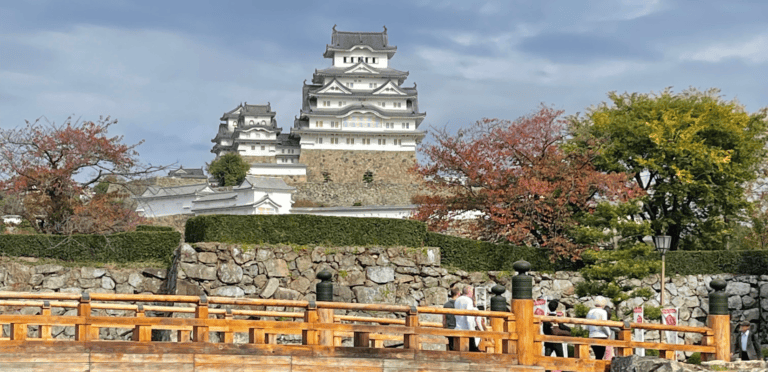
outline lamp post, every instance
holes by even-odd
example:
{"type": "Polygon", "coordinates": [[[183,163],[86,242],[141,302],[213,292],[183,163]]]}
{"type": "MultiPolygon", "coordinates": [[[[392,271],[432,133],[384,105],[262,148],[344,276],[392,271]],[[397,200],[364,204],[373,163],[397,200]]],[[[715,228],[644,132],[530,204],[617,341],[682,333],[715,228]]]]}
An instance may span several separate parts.
{"type": "MultiPolygon", "coordinates": [[[[661,235],[659,236],[654,236],[653,238],[654,244],[661,255],[662,260],[661,277],[661,285],[660,306],[663,311],[664,305],[665,283],[665,256],[670,247],[671,243],[671,236],[665,235],[661,235]]],[[[660,339],[663,343],[663,330],[660,333],[660,339]]],[[[664,318],[662,313],[662,324],[664,324],[664,318]]]]}

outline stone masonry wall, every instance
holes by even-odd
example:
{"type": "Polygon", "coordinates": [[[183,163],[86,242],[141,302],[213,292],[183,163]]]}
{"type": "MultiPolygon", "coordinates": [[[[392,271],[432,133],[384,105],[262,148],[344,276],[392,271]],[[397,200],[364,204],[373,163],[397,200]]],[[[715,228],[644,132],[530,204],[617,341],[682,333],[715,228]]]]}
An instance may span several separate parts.
{"type": "MultiPolygon", "coordinates": [[[[142,293],[221,296],[302,300],[315,300],[316,273],[326,269],[333,274],[335,301],[365,303],[381,303],[440,307],[447,299],[449,286],[457,282],[487,288],[499,283],[507,288],[506,297],[510,296],[511,272],[469,272],[441,267],[439,248],[369,247],[315,247],[280,245],[245,246],[217,243],[199,243],[194,245],[184,244],[178,249],[175,263],[169,274],[163,269],[125,269],[74,267],[51,264],[39,265],[33,260],[4,260],[0,266],[0,291],[142,293]]],[[[681,325],[704,326],[708,310],[708,286],[711,279],[722,278],[728,282],[729,306],[733,322],[747,319],[759,325],[761,341],[766,344],[768,329],[768,276],[719,274],[710,276],[696,275],[671,277],[665,287],[667,304],[679,307],[681,325]]],[[[575,293],[575,285],[583,280],[580,274],[567,272],[547,273],[531,272],[534,279],[533,294],[535,298],[559,299],[568,316],[575,316],[574,305],[593,306],[593,297],[579,298],[575,293]]],[[[637,297],[610,306],[618,311],[620,318],[631,320],[631,309],[640,306],[658,306],[658,295],[648,299],[637,297]]],[[[651,288],[657,294],[660,286],[658,275],[641,280],[633,279],[620,284],[636,288],[651,288]]],[[[103,339],[130,338],[130,333],[104,329],[103,339]]],[[[692,343],[700,341],[699,335],[680,335],[680,342],[692,343]]],[[[0,308],[1,313],[36,311],[31,308],[0,308]]],[[[61,337],[71,337],[72,329],[57,328],[54,333],[61,337]]],[[[658,333],[648,332],[645,338],[650,341],[658,340],[658,333]]],[[[422,316],[422,320],[440,322],[440,316],[422,316]]],[[[286,337],[283,342],[297,342],[296,337],[286,337]]],[[[55,308],[53,312],[64,313],[64,309],[55,308]]],[[[374,315],[362,313],[350,313],[354,315],[374,315]]]]}
{"type": "Polygon", "coordinates": [[[307,200],[317,204],[330,207],[341,206],[351,206],[358,202],[362,205],[392,205],[396,206],[412,204],[411,198],[420,192],[418,184],[402,184],[374,183],[368,184],[361,182],[355,183],[304,183],[292,184],[297,189],[293,196],[293,201],[307,200]]]}
{"type": "Polygon", "coordinates": [[[300,157],[300,163],[307,165],[307,182],[325,182],[323,172],[327,172],[332,182],[339,183],[349,183],[362,182],[364,173],[368,171],[373,172],[373,182],[379,182],[399,184],[409,184],[414,182],[415,176],[410,173],[410,169],[417,164],[414,151],[395,152],[391,151],[377,151],[327,150],[302,150],[300,157]]]}

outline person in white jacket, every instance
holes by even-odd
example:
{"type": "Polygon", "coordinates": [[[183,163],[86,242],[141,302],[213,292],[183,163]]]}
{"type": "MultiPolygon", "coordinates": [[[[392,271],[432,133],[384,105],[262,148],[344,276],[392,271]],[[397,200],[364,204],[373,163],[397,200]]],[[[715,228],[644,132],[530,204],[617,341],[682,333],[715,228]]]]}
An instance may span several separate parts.
{"type": "MultiPolygon", "coordinates": [[[[474,291],[472,286],[468,285],[463,288],[461,296],[454,302],[455,309],[470,310],[475,310],[473,300],[474,291]]],[[[456,315],[456,330],[476,330],[475,316],[470,316],[456,315]]],[[[478,351],[475,341],[475,337],[471,337],[469,340],[469,345],[470,351],[478,351]]]]}
{"type": "MultiPolygon", "coordinates": [[[[595,307],[588,312],[587,319],[598,320],[608,320],[607,313],[604,309],[607,304],[607,299],[599,295],[595,300],[595,307]]],[[[609,327],[605,326],[595,326],[592,325],[588,326],[589,334],[589,338],[608,339],[611,331],[609,327]]],[[[605,346],[593,345],[591,346],[597,360],[601,360],[604,358],[605,350],[605,346]]]]}

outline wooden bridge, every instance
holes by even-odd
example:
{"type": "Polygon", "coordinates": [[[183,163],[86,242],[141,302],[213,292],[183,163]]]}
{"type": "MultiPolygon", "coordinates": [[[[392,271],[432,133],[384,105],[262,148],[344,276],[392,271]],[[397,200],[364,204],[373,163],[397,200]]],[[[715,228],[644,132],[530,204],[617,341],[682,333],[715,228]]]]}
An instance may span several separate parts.
{"type": "Polygon", "coordinates": [[[0,324],[7,325],[7,337],[0,338],[0,370],[43,371],[239,371],[314,371],[329,367],[339,371],[419,371],[442,370],[488,371],[542,371],[546,369],[573,371],[608,371],[610,361],[590,359],[589,345],[613,346],[617,356],[632,355],[634,348],[657,349],[661,357],[674,358],[675,351],[699,352],[707,359],[729,360],[730,354],[729,314],[711,306],[722,306],[717,296],[725,288],[725,282],[712,281],[717,291],[710,295],[709,327],[667,326],[658,324],[598,321],[575,318],[533,316],[533,301],[525,288],[518,291],[519,275],[514,278],[511,305],[501,295],[503,287],[495,286],[492,307],[502,311],[480,311],[394,305],[236,298],[162,295],[35,293],[0,292],[0,324]],[[620,329],[615,340],[540,335],[540,322],[554,320],[563,323],[610,326],[620,329]],[[683,345],[631,341],[631,332],[635,329],[697,333],[703,336],[701,345],[683,345]],[[422,321],[420,316],[429,314],[482,316],[488,318],[491,330],[485,332],[442,329],[442,323],[422,321]],[[570,358],[542,356],[542,342],[562,342],[574,345],[575,355],[570,358]],[[132,336],[128,341],[103,340],[103,329],[120,329],[132,336]],[[485,352],[468,352],[469,337],[482,337],[485,352]],[[74,331],[71,338],[53,338],[52,327],[64,327],[74,331]],[[153,340],[153,330],[173,333],[172,341],[153,340]],[[279,335],[292,335],[301,341],[294,344],[278,343],[279,335]],[[444,351],[449,336],[455,338],[460,351],[444,351]],[[376,317],[341,315],[346,311],[376,313],[376,317]],[[55,308],[67,309],[72,315],[53,315],[55,308]],[[240,339],[247,339],[247,343],[234,343],[237,333],[240,339]]]}

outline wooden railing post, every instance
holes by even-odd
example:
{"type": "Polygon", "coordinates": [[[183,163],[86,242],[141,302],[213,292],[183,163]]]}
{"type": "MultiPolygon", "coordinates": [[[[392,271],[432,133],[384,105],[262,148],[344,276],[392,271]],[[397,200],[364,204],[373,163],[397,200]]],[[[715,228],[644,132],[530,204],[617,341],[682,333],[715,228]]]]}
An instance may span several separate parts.
{"type": "Polygon", "coordinates": [[[728,306],[728,297],[724,290],[728,284],[722,279],[715,279],[710,282],[710,287],[715,291],[709,294],[709,308],[708,325],[713,331],[713,338],[715,349],[715,360],[730,361],[731,353],[731,340],[730,317],[728,306]]]}
{"type": "MultiPolygon", "coordinates": [[[[151,327],[146,325],[136,325],[133,332],[132,337],[133,341],[143,342],[147,342],[151,341],[151,327]]],[[[138,305],[137,310],[135,314],[136,318],[145,318],[145,313],[143,305],[138,305]]]]}
{"type": "MultiPolygon", "coordinates": [[[[199,320],[207,320],[209,317],[209,310],[207,297],[205,295],[201,295],[195,310],[195,318],[199,320]]],[[[194,342],[209,342],[209,327],[206,325],[194,325],[193,328],[193,333],[192,337],[194,342]]]]}
{"type": "Polygon", "coordinates": [[[516,329],[518,337],[517,344],[517,356],[520,364],[532,366],[541,351],[535,348],[534,337],[538,330],[535,326],[533,314],[533,303],[532,294],[533,278],[525,273],[531,269],[530,263],[523,261],[518,261],[513,264],[513,267],[519,274],[512,278],[513,285],[512,292],[512,310],[515,316],[516,329]]]}
{"type": "Polygon", "coordinates": [[[306,309],[305,308],[304,318],[304,322],[309,324],[310,329],[302,330],[302,345],[314,345],[318,344],[318,332],[315,327],[315,325],[318,321],[318,311],[317,306],[315,301],[310,301],[306,309]]]}
{"type": "MultiPolygon", "coordinates": [[[[624,321],[624,323],[619,333],[616,335],[618,340],[631,341],[632,334],[631,333],[631,326],[628,321],[624,321]]],[[[633,354],[634,349],[630,347],[617,347],[615,352],[615,356],[629,356],[633,354]]]]}
{"type": "MultiPolygon", "coordinates": [[[[317,274],[317,278],[321,280],[316,286],[316,300],[319,302],[333,302],[333,283],[331,282],[332,276],[331,272],[324,270],[317,274]]],[[[318,321],[320,323],[330,324],[334,323],[334,316],[333,309],[329,309],[320,307],[317,311],[318,321]]],[[[323,346],[334,346],[334,334],[332,330],[322,330],[318,332],[318,343],[323,346]]]]}
{"type": "Polygon", "coordinates": [[[414,333],[404,335],[404,349],[421,350],[421,346],[418,329],[419,329],[419,322],[418,311],[415,306],[411,306],[406,316],[405,321],[405,327],[414,327],[414,333]]]}
{"type": "MultiPolygon", "coordinates": [[[[509,313],[509,309],[507,305],[507,300],[503,297],[503,293],[507,290],[504,286],[496,285],[491,290],[494,295],[491,299],[490,310],[494,312],[509,313]]],[[[492,317],[490,320],[490,325],[493,332],[505,332],[505,319],[500,317],[492,317]]],[[[499,354],[503,352],[505,340],[501,338],[493,338],[493,353],[499,354]]]]}
{"type": "Polygon", "coordinates": [[[84,324],[77,324],[75,327],[75,341],[89,341],[91,334],[90,326],[91,306],[91,302],[89,293],[82,293],[77,309],[78,316],[84,318],[84,324]]]}
{"type": "MultiPolygon", "coordinates": [[[[230,343],[230,344],[234,342],[234,334],[230,325],[230,322],[227,322],[227,325],[225,330],[223,333],[223,342],[226,343],[230,343]]],[[[233,318],[232,308],[227,308],[224,317],[225,320],[232,320],[233,318]]]]}
{"type": "MultiPolygon", "coordinates": [[[[43,340],[48,340],[52,338],[51,329],[53,328],[49,325],[39,325],[38,334],[39,338],[43,340]]],[[[50,302],[45,300],[41,309],[41,316],[46,318],[51,316],[51,309],[50,302]]]]}

